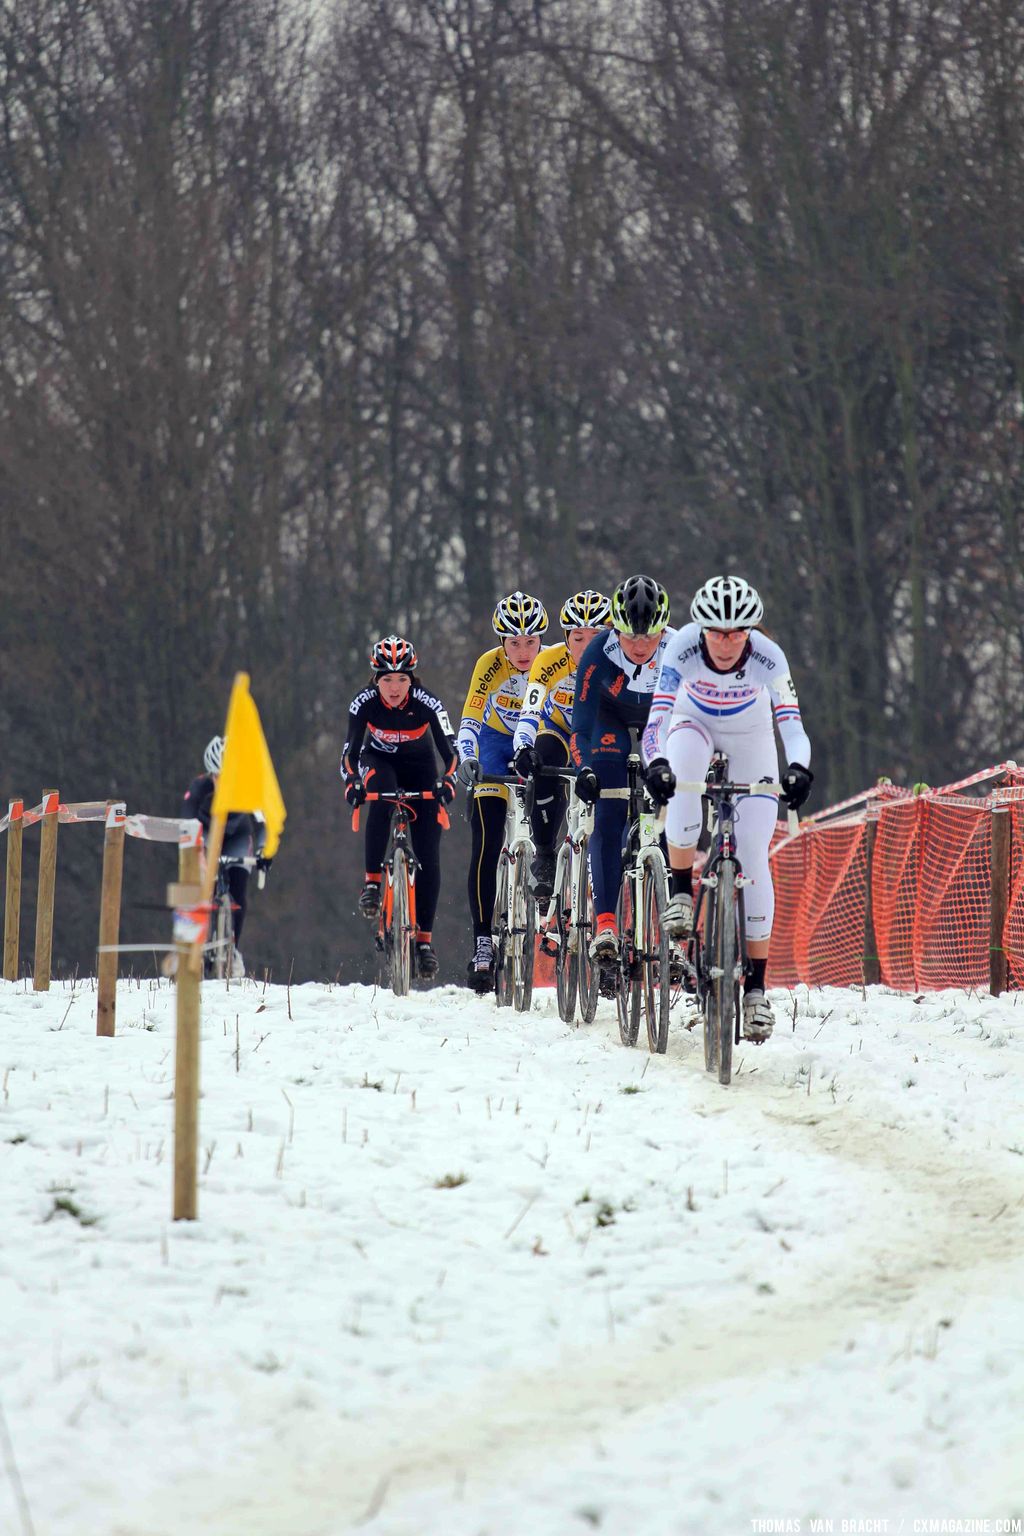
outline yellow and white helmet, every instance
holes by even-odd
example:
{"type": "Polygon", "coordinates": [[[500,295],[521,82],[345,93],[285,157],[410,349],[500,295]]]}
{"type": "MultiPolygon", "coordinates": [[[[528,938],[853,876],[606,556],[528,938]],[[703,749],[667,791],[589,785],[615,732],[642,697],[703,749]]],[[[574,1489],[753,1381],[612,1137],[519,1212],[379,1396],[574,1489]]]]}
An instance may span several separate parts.
{"type": "Polygon", "coordinates": [[[548,616],[542,603],[536,598],[517,589],[499,601],[494,611],[492,625],[495,633],[501,636],[514,636],[537,635],[544,633],[548,627],[548,616]]]}
{"type": "Polygon", "coordinates": [[[563,629],[594,628],[609,623],[611,615],[611,599],[594,589],[583,589],[567,599],[561,610],[560,623],[563,629]]]}

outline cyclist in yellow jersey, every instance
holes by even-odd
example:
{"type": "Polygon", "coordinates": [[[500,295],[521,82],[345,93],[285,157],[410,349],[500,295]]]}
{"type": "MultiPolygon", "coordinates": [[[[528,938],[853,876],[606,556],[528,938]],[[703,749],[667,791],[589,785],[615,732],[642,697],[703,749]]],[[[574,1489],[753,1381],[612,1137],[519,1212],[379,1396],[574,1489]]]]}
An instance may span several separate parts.
{"type": "Polygon", "coordinates": [[[562,781],[544,773],[544,769],[567,768],[570,760],[569,745],[577,665],[586,647],[610,621],[611,599],[592,589],[585,589],[566,600],[559,615],[565,642],[542,649],[532,667],[523,706],[514,735],[514,768],[524,777],[534,775],[537,783],[531,822],[536,851],[532,868],[536,898],[543,910],[552,896],[556,862],[556,843],[568,795],[562,781]]]}
{"type": "Polygon", "coordinates": [[[465,703],[458,738],[461,779],[474,786],[472,817],[472,845],[468,890],[475,945],[468,969],[470,985],[484,993],[493,987],[493,957],[491,922],[497,883],[497,868],[503,842],[507,789],[502,785],[475,782],[483,775],[506,775],[511,771],[514,733],[526,690],[528,675],[541,647],[540,635],[549,627],[547,613],[538,599],[517,590],[497,603],[491,623],[501,642],[478,659],[465,703]]]}

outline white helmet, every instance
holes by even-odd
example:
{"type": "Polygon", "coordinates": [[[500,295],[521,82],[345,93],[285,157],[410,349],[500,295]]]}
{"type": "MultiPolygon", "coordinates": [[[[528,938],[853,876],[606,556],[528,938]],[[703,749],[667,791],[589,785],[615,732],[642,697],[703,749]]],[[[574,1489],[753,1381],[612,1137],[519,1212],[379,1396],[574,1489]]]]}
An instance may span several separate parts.
{"type": "Polygon", "coordinates": [[[221,770],[226,741],[219,735],[211,739],[205,749],[203,759],[205,769],[210,774],[218,774],[221,770]]]}
{"type": "Polygon", "coordinates": [[[719,629],[749,629],[757,625],[763,616],[763,604],[757,591],[741,577],[728,575],[709,579],[697,592],[692,600],[690,612],[692,620],[706,628],[719,629]]]}

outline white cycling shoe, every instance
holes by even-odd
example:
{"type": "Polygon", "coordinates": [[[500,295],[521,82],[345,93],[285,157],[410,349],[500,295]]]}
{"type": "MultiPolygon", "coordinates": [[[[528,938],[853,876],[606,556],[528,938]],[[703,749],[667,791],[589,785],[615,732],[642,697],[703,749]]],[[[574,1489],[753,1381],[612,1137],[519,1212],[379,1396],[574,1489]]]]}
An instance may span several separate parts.
{"type": "Polygon", "coordinates": [[[600,931],[592,941],[589,948],[589,956],[591,960],[601,965],[613,965],[618,962],[620,955],[620,947],[618,933],[612,928],[605,928],[600,931]]]}
{"type": "Polygon", "coordinates": [[[742,1033],[744,1039],[752,1043],[762,1043],[771,1037],[774,1026],[774,1013],[763,991],[755,988],[745,992],[743,999],[743,1010],[742,1033]]]}
{"type": "Polygon", "coordinates": [[[683,939],[689,937],[693,928],[693,906],[692,895],[685,893],[679,893],[671,897],[664,911],[663,924],[665,931],[672,939],[683,939]]]}

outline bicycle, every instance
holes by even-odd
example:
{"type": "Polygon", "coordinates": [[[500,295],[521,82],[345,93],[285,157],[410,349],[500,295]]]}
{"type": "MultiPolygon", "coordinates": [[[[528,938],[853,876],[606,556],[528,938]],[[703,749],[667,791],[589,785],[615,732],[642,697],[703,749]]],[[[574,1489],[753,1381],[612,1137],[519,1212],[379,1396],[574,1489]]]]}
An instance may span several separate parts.
{"type": "MultiPolygon", "coordinates": [[[[590,958],[589,948],[595,927],[593,901],[589,873],[589,845],[594,823],[594,806],[570,794],[566,830],[557,855],[553,902],[554,933],[549,929],[542,939],[542,946],[554,939],[557,1002],[560,1019],[573,1024],[578,1002],[582,1023],[592,1023],[596,1013],[599,991],[599,968],[590,958]]],[[[575,774],[555,769],[555,774],[570,784],[574,783],[575,774]]]]}
{"type": "Polygon", "coordinates": [[[635,1047],[643,1012],[651,1053],[666,1053],[674,962],[669,937],[663,926],[663,914],[668,902],[668,874],[661,840],[666,808],[655,808],[644,788],[642,760],[636,751],[627,756],[627,788],[600,790],[601,798],[627,799],[627,831],[623,852],[623,871],[616,912],[620,949],[614,989],[622,1044],[635,1047]]]}
{"type": "MultiPolygon", "coordinates": [[[[253,856],[222,856],[219,860],[213,894],[211,900],[210,935],[204,950],[204,963],[207,975],[217,980],[230,980],[234,954],[234,913],[236,905],[232,898],[228,882],[228,872],[233,868],[242,868],[250,872],[257,866],[258,860],[253,856]]],[[[260,869],[257,888],[262,889],[265,882],[265,873],[260,869]]]]}
{"type": "Polygon", "coordinates": [[[780,783],[737,784],[728,780],[728,759],[722,754],[716,754],[704,783],[678,783],[675,790],[703,794],[711,803],[713,837],[701,875],[693,917],[693,928],[686,945],[686,967],[693,979],[698,1009],[703,1018],[705,1070],[717,1073],[720,1084],[728,1085],[731,1080],[733,1046],[741,1040],[741,985],[747,966],[743,889],[747,882],[735,850],[735,799],[739,796],[757,795],[778,796],[783,791],[780,783]]]}
{"type": "Polygon", "coordinates": [[[515,775],[483,776],[478,782],[484,784],[502,784],[509,788],[504,839],[498,863],[496,896],[492,914],[495,995],[498,1006],[513,1005],[518,1012],[529,1012],[532,999],[536,921],[535,900],[530,882],[531,866],[535,851],[531,833],[530,819],[533,797],[533,782],[515,775]]]}
{"type": "MultiPolygon", "coordinates": [[[[412,846],[411,835],[412,803],[417,801],[432,802],[438,798],[433,791],[371,791],[366,794],[366,802],[380,801],[394,804],[396,808],[391,827],[382,872],[380,913],[375,941],[382,958],[383,983],[390,986],[396,996],[408,996],[411,985],[417,927],[416,910],[416,875],[420,866],[412,846]]],[[[442,826],[449,825],[444,806],[439,806],[438,813],[442,826]]],[[[353,830],[358,831],[360,810],[356,807],[352,819],[353,830]]]]}

